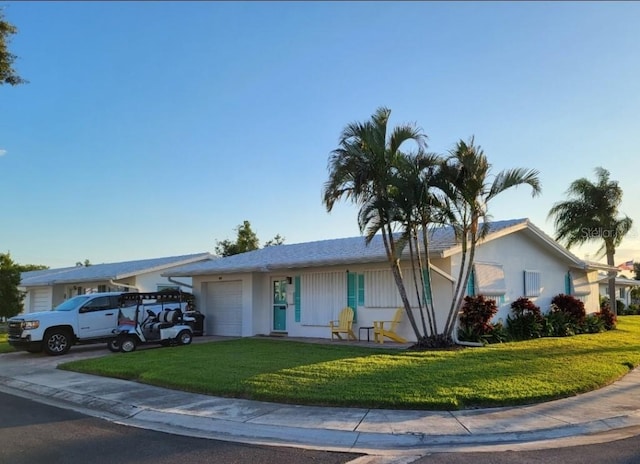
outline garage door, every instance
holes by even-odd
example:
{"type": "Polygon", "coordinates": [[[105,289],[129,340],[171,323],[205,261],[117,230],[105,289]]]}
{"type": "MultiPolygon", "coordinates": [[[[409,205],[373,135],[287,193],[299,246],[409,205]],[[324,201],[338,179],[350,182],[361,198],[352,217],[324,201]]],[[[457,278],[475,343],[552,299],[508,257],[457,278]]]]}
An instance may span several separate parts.
{"type": "Polygon", "coordinates": [[[211,282],[206,284],[205,298],[206,304],[206,314],[205,323],[207,335],[234,336],[241,336],[242,322],[242,281],[231,281],[229,282],[211,282]]]}
{"type": "Polygon", "coordinates": [[[39,289],[37,288],[30,291],[30,305],[29,312],[47,311],[52,309],[51,292],[51,288],[43,288],[39,289]]]}

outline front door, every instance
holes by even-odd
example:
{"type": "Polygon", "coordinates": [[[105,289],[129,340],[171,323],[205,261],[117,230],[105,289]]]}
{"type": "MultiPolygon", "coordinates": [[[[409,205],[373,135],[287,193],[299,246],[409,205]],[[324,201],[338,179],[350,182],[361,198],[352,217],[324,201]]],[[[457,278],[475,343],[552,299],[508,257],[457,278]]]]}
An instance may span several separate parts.
{"type": "Polygon", "coordinates": [[[287,298],[286,290],[287,290],[287,279],[277,279],[273,281],[273,331],[286,331],[286,320],[287,298]]]}

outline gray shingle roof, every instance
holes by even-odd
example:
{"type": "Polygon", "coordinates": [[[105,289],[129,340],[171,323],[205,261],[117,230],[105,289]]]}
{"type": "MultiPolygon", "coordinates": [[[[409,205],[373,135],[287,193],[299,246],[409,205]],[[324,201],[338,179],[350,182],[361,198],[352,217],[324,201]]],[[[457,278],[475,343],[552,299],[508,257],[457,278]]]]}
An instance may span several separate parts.
{"type": "Polygon", "coordinates": [[[60,268],[25,272],[21,274],[21,287],[46,286],[55,284],[83,282],[91,282],[122,279],[144,273],[165,270],[174,267],[208,259],[212,256],[208,253],[193,254],[140,260],[116,263],[94,264],[89,266],[60,268]]]}
{"type": "MultiPolygon", "coordinates": [[[[219,273],[252,272],[265,272],[277,269],[299,268],[315,266],[349,264],[381,262],[386,261],[386,254],[381,235],[376,235],[369,245],[365,245],[365,240],[362,236],[318,241],[295,244],[286,244],[267,247],[257,250],[221,258],[216,258],[172,269],[164,273],[165,276],[184,276],[203,275],[219,273]]],[[[430,240],[430,253],[437,254],[456,245],[452,227],[444,227],[433,230],[430,240]]],[[[528,223],[528,219],[516,219],[512,220],[490,222],[490,234],[517,225],[528,223]]]]}

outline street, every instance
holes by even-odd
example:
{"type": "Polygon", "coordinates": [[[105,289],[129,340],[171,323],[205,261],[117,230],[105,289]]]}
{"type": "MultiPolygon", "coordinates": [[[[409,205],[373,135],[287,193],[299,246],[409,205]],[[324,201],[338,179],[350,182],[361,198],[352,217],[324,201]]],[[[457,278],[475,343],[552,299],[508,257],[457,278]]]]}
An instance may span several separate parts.
{"type": "Polygon", "coordinates": [[[218,463],[232,464],[236,463],[291,464],[301,463],[338,464],[349,462],[359,455],[353,454],[303,450],[291,448],[254,446],[211,440],[190,438],[123,426],[0,392],[0,425],[2,441],[0,448],[0,462],[16,464],[114,464],[137,463],[174,464],[179,461],[193,464],[218,463]]]}

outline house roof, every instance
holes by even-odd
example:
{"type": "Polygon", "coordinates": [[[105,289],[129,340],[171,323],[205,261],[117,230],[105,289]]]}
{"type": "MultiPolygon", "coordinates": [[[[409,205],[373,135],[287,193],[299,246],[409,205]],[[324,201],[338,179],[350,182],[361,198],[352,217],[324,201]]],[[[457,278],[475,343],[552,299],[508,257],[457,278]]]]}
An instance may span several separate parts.
{"type": "MultiPolygon", "coordinates": [[[[172,269],[164,273],[165,276],[187,276],[252,272],[267,272],[272,270],[348,264],[360,264],[386,261],[386,254],[381,235],[376,235],[368,246],[363,236],[316,241],[296,244],[286,244],[268,247],[223,258],[215,258],[172,269]]],[[[586,263],[567,251],[536,227],[527,218],[489,222],[489,233],[485,241],[491,240],[521,230],[526,230],[535,237],[541,240],[566,259],[570,265],[582,268],[589,268],[586,263]]],[[[460,252],[460,245],[457,243],[451,226],[433,229],[430,239],[430,255],[437,257],[446,257],[460,252]]]]}
{"type": "MultiPolygon", "coordinates": [[[[624,277],[615,277],[615,284],[618,286],[622,286],[631,287],[640,286],[640,280],[629,279],[624,277]]],[[[608,275],[604,274],[599,274],[598,278],[597,280],[599,284],[604,285],[608,284],[608,279],[609,279],[608,275]]]]}
{"type": "Polygon", "coordinates": [[[114,280],[118,280],[146,273],[166,270],[172,267],[184,265],[212,258],[208,252],[195,254],[113,263],[95,264],[88,266],[82,266],[32,271],[21,273],[21,287],[48,286],[56,284],[91,282],[114,280]]]}

